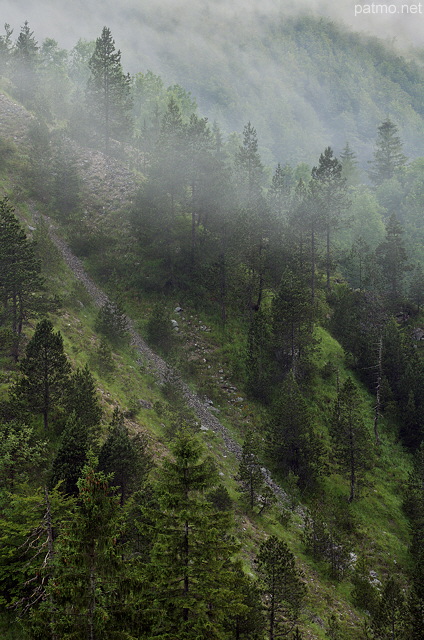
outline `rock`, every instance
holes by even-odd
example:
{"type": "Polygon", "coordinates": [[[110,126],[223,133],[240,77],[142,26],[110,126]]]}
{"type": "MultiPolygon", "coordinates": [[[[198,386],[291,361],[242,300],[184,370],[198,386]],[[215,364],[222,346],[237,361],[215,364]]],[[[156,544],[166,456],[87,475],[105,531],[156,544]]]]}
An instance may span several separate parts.
{"type": "Polygon", "coordinates": [[[175,313],[180,313],[184,310],[181,307],[177,306],[174,310],[175,313]]]}
{"type": "Polygon", "coordinates": [[[178,326],[179,326],[177,321],[173,319],[172,318],[171,322],[174,328],[178,328],[178,326]]]}

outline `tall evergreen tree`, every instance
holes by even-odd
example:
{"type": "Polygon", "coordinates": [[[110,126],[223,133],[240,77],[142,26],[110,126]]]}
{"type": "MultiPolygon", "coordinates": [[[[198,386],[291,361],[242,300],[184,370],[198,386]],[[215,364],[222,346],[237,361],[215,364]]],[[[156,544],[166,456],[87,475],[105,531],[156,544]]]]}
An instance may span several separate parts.
{"type": "Polygon", "coordinates": [[[398,128],[388,117],[378,128],[376,144],[370,175],[371,179],[375,185],[379,185],[388,180],[400,174],[406,163],[407,159],[403,152],[401,139],[398,134],[398,128]]]}
{"type": "Polygon", "coordinates": [[[386,287],[386,292],[393,310],[395,310],[397,304],[401,301],[403,293],[403,280],[406,273],[409,269],[407,254],[403,237],[404,231],[397,217],[393,214],[387,222],[386,227],[386,238],[384,242],[377,247],[376,252],[377,259],[381,267],[386,287]]]}
{"type": "Polygon", "coordinates": [[[287,544],[275,536],[271,536],[265,541],[261,543],[256,559],[257,570],[264,599],[264,604],[268,625],[268,634],[269,640],[275,640],[286,635],[294,630],[298,621],[306,591],[306,586],[302,579],[302,574],[296,567],[295,558],[288,548],[287,544]]]}
{"type": "Polygon", "coordinates": [[[12,354],[16,361],[19,356],[19,349],[24,323],[38,314],[46,310],[47,302],[43,294],[44,288],[44,281],[40,273],[40,263],[36,256],[34,244],[29,240],[15,215],[14,210],[5,197],[0,203],[0,318],[12,332],[13,336],[12,345],[12,354]]]}
{"type": "Polygon", "coordinates": [[[37,75],[38,53],[39,49],[38,44],[34,37],[34,32],[30,30],[28,21],[25,21],[21,29],[13,49],[13,70],[12,79],[16,87],[18,98],[29,106],[33,106],[33,103],[37,88],[37,75]]]}
{"type": "Polygon", "coordinates": [[[152,628],[151,638],[178,638],[182,640],[194,640],[200,637],[214,639],[221,638],[228,619],[236,613],[244,610],[241,602],[242,596],[237,592],[235,572],[230,561],[237,547],[229,532],[231,519],[229,512],[215,511],[205,497],[204,492],[210,490],[216,483],[217,475],[209,459],[204,457],[203,450],[198,441],[186,433],[179,433],[172,449],[174,460],[165,460],[161,472],[158,499],[160,511],[155,513],[152,518],[154,543],[151,555],[151,580],[148,594],[152,628]]]}
{"type": "Polygon", "coordinates": [[[323,446],[314,430],[308,408],[294,376],[291,372],[286,378],[279,390],[277,399],[270,411],[270,417],[267,427],[268,438],[267,445],[268,454],[274,467],[281,476],[286,477],[291,473],[295,475],[301,489],[311,489],[315,485],[324,465],[324,451],[323,446]]]}
{"type": "Polygon", "coordinates": [[[88,434],[92,435],[96,429],[100,424],[102,416],[102,411],[97,394],[95,381],[87,365],[82,369],[77,369],[70,377],[66,389],[66,393],[64,401],[65,407],[69,414],[75,413],[76,418],[78,418],[84,426],[88,434]]]}
{"type": "Polygon", "coordinates": [[[89,438],[86,426],[80,418],[73,412],[69,417],[65,425],[56,457],[53,461],[51,485],[54,486],[62,482],[60,489],[67,495],[78,495],[78,488],[77,484],[82,472],[82,470],[86,462],[89,438]]]}
{"type": "Polygon", "coordinates": [[[20,364],[21,379],[17,382],[16,393],[24,400],[31,411],[42,415],[45,429],[48,428],[50,415],[53,409],[59,407],[63,402],[63,397],[70,371],[70,366],[63,348],[63,340],[60,332],[55,333],[51,321],[45,319],[38,323],[34,334],[26,348],[25,355],[20,364]]]}
{"type": "Polygon", "coordinates": [[[118,488],[121,506],[133,491],[140,491],[152,464],[145,440],[140,434],[130,437],[121,412],[115,408],[109,434],[99,453],[99,469],[107,474],[112,474],[112,485],[118,488]]]}
{"type": "MultiPolygon", "coordinates": [[[[72,517],[68,519],[57,538],[53,571],[54,579],[50,581],[44,606],[44,638],[49,633],[54,637],[64,639],[78,638],[89,640],[124,640],[131,636],[127,631],[133,620],[128,585],[124,577],[130,575],[130,560],[124,556],[124,548],[122,515],[117,500],[109,486],[108,479],[104,474],[96,470],[96,461],[90,457],[78,482],[79,495],[78,504],[72,517]],[[53,603],[54,615],[49,612],[53,603]]],[[[137,586],[132,582],[133,590],[137,586]]]]}
{"type": "Polygon", "coordinates": [[[132,125],[130,113],[132,108],[130,76],[123,73],[121,62],[121,52],[115,50],[115,43],[109,28],[104,27],[100,36],[96,41],[95,50],[89,61],[89,65],[91,73],[87,87],[87,97],[89,106],[95,119],[95,123],[103,139],[106,154],[109,154],[110,138],[115,136],[118,140],[125,139],[131,133],[132,125]]]}
{"type": "Polygon", "coordinates": [[[346,211],[350,205],[347,195],[346,179],[342,175],[342,165],[338,159],[333,155],[333,150],[328,146],[320,156],[318,165],[312,169],[312,180],[310,184],[315,205],[319,211],[319,217],[322,219],[325,231],[326,241],[326,282],[327,290],[330,290],[331,258],[331,237],[334,230],[347,223],[343,219],[346,211]]]}
{"type": "Polygon", "coordinates": [[[252,510],[264,492],[265,486],[264,478],[261,469],[261,465],[258,456],[258,451],[259,441],[253,432],[248,431],[243,444],[241,458],[236,479],[240,482],[242,494],[246,497],[251,510],[252,510]]]}
{"type": "Polygon", "coordinates": [[[333,454],[336,462],[343,474],[349,478],[350,490],[348,501],[352,502],[357,494],[357,487],[365,472],[369,468],[373,455],[370,437],[368,430],[362,419],[359,393],[351,378],[348,378],[341,388],[336,399],[330,429],[333,442],[333,454]]]}

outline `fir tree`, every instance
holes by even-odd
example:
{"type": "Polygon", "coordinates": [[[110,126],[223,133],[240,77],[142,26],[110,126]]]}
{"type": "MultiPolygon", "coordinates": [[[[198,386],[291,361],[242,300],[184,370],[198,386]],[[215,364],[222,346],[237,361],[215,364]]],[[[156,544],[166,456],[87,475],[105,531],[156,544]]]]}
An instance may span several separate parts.
{"type": "Polygon", "coordinates": [[[147,606],[151,612],[152,637],[171,638],[194,640],[199,637],[206,638],[219,638],[229,617],[244,609],[241,604],[241,596],[237,591],[236,576],[230,560],[237,547],[229,532],[231,517],[228,512],[216,512],[204,494],[216,484],[217,476],[210,460],[204,457],[203,449],[197,440],[184,432],[179,434],[172,447],[174,459],[165,461],[161,471],[158,498],[160,511],[152,514],[153,537],[154,541],[149,569],[151,573],[150,592],[146,595],[151,603],[147,606]]]}

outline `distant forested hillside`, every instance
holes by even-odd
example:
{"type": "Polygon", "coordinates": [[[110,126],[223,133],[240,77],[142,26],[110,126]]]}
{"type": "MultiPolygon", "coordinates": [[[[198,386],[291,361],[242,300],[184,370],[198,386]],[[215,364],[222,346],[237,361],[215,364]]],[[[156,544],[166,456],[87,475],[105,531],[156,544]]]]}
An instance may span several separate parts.
{"type": "Polygon", "coordinates": [[[424,79],[423,66],[405,58],[381,40],[354,33],[328,20],[309,16],[288,19],[282,15],[278,21],[264,19],[258,23],[247,23],[241,15],[240,21],[217,22],[210,13],[199,27],[200,33],[188,38],[171,51],[168,44],[180,27],[177,16],[162,17],[161,27],[154,26],[162,36],[158,58],[150,61],[154,71],[177,81],[197,97],[201,112],[216,120],[228,131],[238,130],[248,120],[254,121],[262,144],[268,151],[269,157],[284,162],[301,161],[312,162],[325,144],[331,144],[338,152],[348,140],[364,165],[369,158],[376,125],[388,115],[398,123],[408,154],[412,156],[422,155],[424,132],[422,124],[424,79]]]}

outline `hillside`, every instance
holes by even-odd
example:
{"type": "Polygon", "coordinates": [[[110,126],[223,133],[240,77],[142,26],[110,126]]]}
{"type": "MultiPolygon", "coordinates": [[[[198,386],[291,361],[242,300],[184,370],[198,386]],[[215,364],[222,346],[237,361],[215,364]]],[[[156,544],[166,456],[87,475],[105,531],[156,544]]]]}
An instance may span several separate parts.
{"type": "MultiPolygon", "coordinates": [[[[354,126],[337,123],[343,94],[350,109],[354,103],[353,86],[342,86],[339,66],[365,55],[362,38],[313,18],[273,24],[275,41],[268,34],[261,47],[278,61],[283,43],[297,43],[290,78],[300,60],[315,80],[323,66],[318,54],[324,42],[328,84],[310,89],[311,121],[286,115],[294,131],[316,132],[315,168],[310,172],[290,145],[289,165],[271,170],[250,122],[239,141],[209,126],[196,110],[195,99],[177,84],[166,90],[158,77],[138,78],[143,88],[155,86],[151,103],[123,71],[118,57],[113,59],[114,98],[104,113],[94,53],[78,79],[63,65],[59,85],[69,89],[61,102],[50,84],[55,66],[26,68],[40,84],[23,83],[13,64],[18,46],[10,44],[0,103],[0,377],[1,477],[0,625],[4,639],[146,640],[161,639],[261,640],[283,636],[290,640],[419,639],[422,629],[422,456],[424,396],[423,327],[422,158],[415,158],[406,128],[380,116],[395,85],[375,74],[360,96],[354,126]],[[355,130],[365,152],[373,129],[374,172],[364,185],[354,154],[337,159],[330,145],[355,130]],[[136,103],[156,118],[141,129],[137,127],[136,103]],[[375,99],[374,122],[368,119],[367,99],[375,88],[375,99]],[[87,70],[91,69],[84,100],[75,103],[87,70]],[[337,84],[338,107],[333,113],[327,98],[337,84]],[[341,61],[338,41],[353,48],[341,61]]],[[[420,70],[367,39],[369,69],[379,57],[410,74],[397,94],[396,119],[408,112],[410,132],[420,121],[420,70]]],[[[227,58],[239,76],[250,64],[231,50],[227,58]]],[[[105,27],[96,45],[96,53],[112,36],[105,27]]],[[[179,66],[195,85],[197,70],[179,66]]],[[[271,118],[262,116],[273,140],[271,118]]],[[[296,100],[306,92],[301,77],[296,100]]],[[[215,80],[225,93],[229,81],[215,80]]],[[[235,86],[234,105],[243,102],[235,86]]],[[[205,97],[199,81],[199,106],[205,97]]]]}

